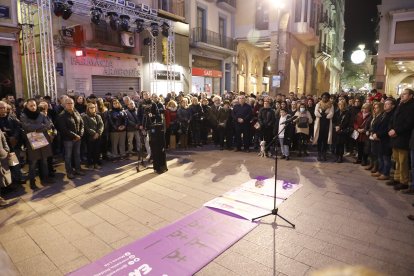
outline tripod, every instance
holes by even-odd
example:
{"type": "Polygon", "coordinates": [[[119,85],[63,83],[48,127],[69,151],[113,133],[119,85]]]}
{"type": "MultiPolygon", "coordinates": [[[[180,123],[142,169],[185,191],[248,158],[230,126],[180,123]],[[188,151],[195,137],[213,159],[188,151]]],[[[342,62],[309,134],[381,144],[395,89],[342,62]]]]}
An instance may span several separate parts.
{"type": "Polygon", "coordinates": [[[272,140],[266,148],[266,150],[270,150],[271,145],[275,144],[275,170],[274,191],[274,204],[273,208],[270,213],[257,217],[252,219],[252,221],[271,215],[273,215],[280,218],[292,226],[292,228],[295,228],[295,224],[292,223],[288,220],[282,216],[278,214],[278,208],[276,207],[277,191],[276,193],[277,188],[278,160],[277,155],[278,151],[278,147],[276,142],[279,136],[286,128],[287,124],[286,124],[272,140]]]}

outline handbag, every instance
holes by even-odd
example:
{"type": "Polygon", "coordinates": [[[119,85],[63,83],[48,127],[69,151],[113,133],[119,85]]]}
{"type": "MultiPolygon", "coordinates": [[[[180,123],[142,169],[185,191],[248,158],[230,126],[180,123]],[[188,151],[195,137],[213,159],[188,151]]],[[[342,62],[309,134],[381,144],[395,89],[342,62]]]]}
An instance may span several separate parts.
{"type": "Polygon", "coordinates": [[[308,128],[309,126],[309,118],[307,117],[299,117],[298,120],[298,125],[297,123],[298,128],[308,128]]]}
{"type": "Polygon", "coordinates": [[[356,140],[358,139],[360,133],[356,130],[352,130],[354,131],[351,133],[351,139],[352,137],[355,141],[356,140]]]}
{"type": "Polygon", "coordinates": [[[2,160],[0,164],[0,188],[5,188],[12,184],[12,179],[10,170],[7,165],[3,162],[6,160],[2,160]]]}
{"type": "Polygon", "coordinates": [[[15,153],[11,153],[10,157],[8,158],[8,162],[9,166],[15,166],[19,164],[19,161],[16,154],[15,153]]]}

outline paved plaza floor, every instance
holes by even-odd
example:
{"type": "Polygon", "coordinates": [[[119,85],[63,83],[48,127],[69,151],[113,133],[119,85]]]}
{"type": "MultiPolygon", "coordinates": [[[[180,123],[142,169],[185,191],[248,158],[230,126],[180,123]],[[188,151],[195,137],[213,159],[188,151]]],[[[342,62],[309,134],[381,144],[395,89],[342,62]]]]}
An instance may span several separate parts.
{"type": "MultiPolygon", "coordinates": [[[[27,191],[18,204],[0,211],[0,247],[10,258],[17,275],[64,275],[185,216],[201,207],[204,203],[249,180],[258,176],[272,177],[274,172],[274,159],[260,158],[254,153],[221,151],[208,147],[193,151],[175,151],[169,155],[169,171],[161,175],[156,174],[149,170],[137,173],[131,160],[105,163],[101,171],[90,170],[85,177],[69,180],[65,178],[60,166],[56,184],[45,187],[34,193],[25,187],[27,191]]],[[[315,270],[330,266],[353,265],[359,264],[370,267],[387,275],[414,275],[414,223],[405,218],[409,213],[414,214],[414,196],[405,196],[373,178],[358,165],[350,163],[337,164],[329,162],[319,163],[313,155],[300,160],[278,160],[279,178],[304,185],[279,208],[279,213],[296,224],[296,229],[291,228],[281,220],[267,217],[252,231],[196,274],[200,276],[235,275],[307,275],[315,270]]]]}

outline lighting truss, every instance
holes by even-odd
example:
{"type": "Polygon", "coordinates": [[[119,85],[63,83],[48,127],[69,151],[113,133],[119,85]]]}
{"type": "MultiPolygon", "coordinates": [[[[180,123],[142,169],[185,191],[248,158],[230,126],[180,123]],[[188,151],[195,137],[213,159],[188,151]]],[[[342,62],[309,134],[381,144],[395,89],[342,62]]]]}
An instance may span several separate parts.
{"type": "Polygon", "coordinates": [[[175,83],[176,85],[175,70],[175,37],[173,33],[171,26],[168,31],[169,33],[168,37],[166,38],[167,40],[167,89],[168,89],[167,93],[171,92],[176,90],[175,83]]]}
{"type": "MultiPolygon", "coordinates": [[[[52,16],[51,12],[52,0],[19,0],[22,7],[20,11],[22,27],[22,45],[25,57],[26,79],[29,96],[33,96],[40,93],[41,84],[43,83],[44,94],[56,99],[57,95],[54,46],[52,28],[52,16]],[[41,63],[38,63],[36,51],[36,43],[34,31],[35,21],[34,16],[38,14],[38,21],[41,63]],[[40,78],[38,64],[41,64],[42,70],[42,75],[40,78]]],[[[168,42],[168,70],[169,80],[175,80],[173,69],[175,58],[174,37],[171,21],[158,17],[156,13],[143,11],[133,7],[120,5],[117,1],[99,0],[72,0],[73,4],[71,8],[74,14],[89,17],[92,8],[100,9],[103,15],[114,12],[120,15],[124,15],[129,16],[130,22],[134,22],[139,19],[151,34],[151,23],[157,23],[160,27],[164,22],[170,26],[168,42]]],[[[155,67],[157,60],[157,38],[151,36],[151,44],[149,48],[150,65],[155,73],[155,67]]],[[[157,78],[156,73],[152,76],[156,87],[157,78]]]]}
{"type": "Polygon", "coordinates": [[[29,98],[35,97],[33,96],[39,93],[39,86],[38,65],[34,32],[34,21],[33,16],[36,11],[35,6],[27,3],[21,3],[20,8],[21,14],[22,38],[22,51],[25,64],[25,72],[27,88],[29,98]]]}

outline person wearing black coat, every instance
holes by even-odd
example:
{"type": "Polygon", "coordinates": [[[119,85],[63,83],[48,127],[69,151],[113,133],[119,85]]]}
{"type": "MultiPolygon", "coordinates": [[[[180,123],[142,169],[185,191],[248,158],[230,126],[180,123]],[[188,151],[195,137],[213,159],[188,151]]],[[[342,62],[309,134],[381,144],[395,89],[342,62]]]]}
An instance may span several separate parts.
{"type": "MultiPolygon", "coordinates": [[[[258,122],[260,125],[260,131],[262,132],[262,136],[266,144],[264,145],[269,145],[273,137],[273,130],[276,118],[274,110],[270,107],[270,104],[268,99],[267,98],[264,102],[264,107],[263,107],[259,110],[258,117],[258,122]]],[[[265,153],[268,154],[268,151],[269,147],[266,147],[265,153]]]]}
{"type": "Polygon", "coordinates": [[[241,137],[243,134],[243,146],[245,151],[249,152],[250,140],[250,122],[253,115],[253,111],[250,105],[246,103],[246,99],[244,95],[240,95],[238,98],[238,104],[235,105],[232,111],[232,116],[235,126],[235,142],[237,147],[236,151],[241,151],[242,143],[241,137]]]}
{"type": "Polygon", "coordinates": [[[378,177],[382,174],[378,171],[381,170],[382,162],[381,163],[379,162],[380,146],[380,140],[376,137],[373,135],[377,130],[380,123],[383,117],[382,115],[383,113],[383,103],[378,102],[374,102],[373,107],[373,117],[368,128],[369,135],[370,151],[370,156],[372,167],[373,167],[371,171],[371,176],[376,177],[378,177]]]}
{"type": "Polygon", "coordinates": [[[400,104],[397,106],[390,123],[390,129],[388,133],[391,138],[391,143],[393,151],[393,158],[396,163],[396,168],[393,181],[386,183],[393,186],[395,190],[408,189],[409,176],[409,166],[408,162],[409,154],[409,142],[412,130],[414,126],[414,90],[410,89],[404,89],[400,96],[400,104]]]}
{"type": "Polygon", "coordinates": [[[108,115],[109,131],[109,135],[111,143],[111,151],[113,158],[125,158],[126,154],[125,152],[126,134],[126,130],[128,122],[127,114],[125,110],[123,110],[122,106],[118,100],[114,99],[112,102],[112,108],[108,115]]]}
{"type": "Polygon", "coordinates": [[[346,101],[340,101],[338,104],[338,109],[335,111],[333,119],[333,125],[334,129],[333,134],[333,138],[335,145],[335,150],[336,158],[335,162],[339,163],[343,163],[344,148],[350,134],[350,129],[352,128],[351,119],[351,115],[346,105],[346,101]]]}
{"type": "Polygon", "coordinates": [[[376,179],[380,180],[389,180],[390,173],[391,167],[391,163],[392,149],[389,134],[388,136],[389,125],[394,112],[395,108],[396,101],[392,98],[388,98],[384,103],[384,111],[381,116],[376,127],[373,131],[373,139],[379,139],[379,148],[378,157],[379,171],[378,171],[381,175],[376,179]]]}
{"type": "Polygon", "coordinates": [[[84,133],[84,125],[83,120],[80,114],[75,110],[74,105],[74,101],[70,98],[65,98],[65,109],[59,114],[58,121],[58,130],[61,134],[64,146],[65,152],[65,167],[67,176],[69,179],[73,179],[75,174],[84,175],[84,171],[81,171],[80,158],[80,144],[81,138],[84,133]],[[74,169],[72,166],[72,155],[74,162],[74,169]]]}
{"type": "Polygon", "coordinates": [[[191,130],[192,136],[192,142],[194,147],[200,147],[202,146],[201,141],[201,126],[202,122],[204,119],[204,113],[202,108],[198,101],[197,97],[193,97],[191,100],[192,104],[188,107],[191,116],[190,123],[191,130]]]}

